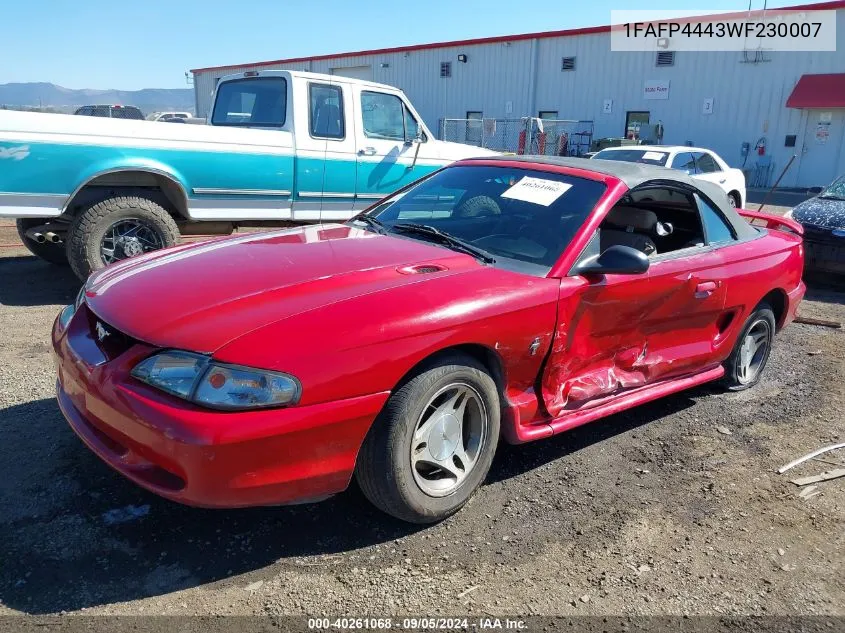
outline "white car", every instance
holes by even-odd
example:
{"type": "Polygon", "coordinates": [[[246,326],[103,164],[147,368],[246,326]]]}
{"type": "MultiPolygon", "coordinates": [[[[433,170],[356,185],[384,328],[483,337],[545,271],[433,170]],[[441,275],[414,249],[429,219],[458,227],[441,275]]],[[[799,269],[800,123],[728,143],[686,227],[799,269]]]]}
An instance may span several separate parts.
{"type": "Polygon", "coordinates": [[[182,122],[193,117],[189,112],[155,112],[147,117],[147,120],[168,122],[178,118],[182,122]]]}
{"type": "Polygon", "coordinates": [[[606,148],[593,155],[591,159],[611,160],[633,162],[663,166],[682,171],[695,178],[709,181],[718,185],[725,191],[732,206],[741,208],[746,201],[745,177],[742,171],[731,167],[713,151],[702,148],[685,146],[666,146],[636,145],[606,148]]]}

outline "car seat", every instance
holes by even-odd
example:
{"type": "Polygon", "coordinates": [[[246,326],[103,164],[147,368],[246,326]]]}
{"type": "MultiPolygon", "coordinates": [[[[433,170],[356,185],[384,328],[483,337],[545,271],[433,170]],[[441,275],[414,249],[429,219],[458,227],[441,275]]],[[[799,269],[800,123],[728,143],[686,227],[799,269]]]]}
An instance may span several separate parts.
{"type": "Polygon", "coordinates": [[[608,214],[604,220],[600,229],[600,248],[602,253],[611,246],[620,245],[632,247],[650,256],[657,253],[656,243],[648,235],[653,233],[658,222],[657,216],[654,212],[630,206],[616,206],[608,214]]]}

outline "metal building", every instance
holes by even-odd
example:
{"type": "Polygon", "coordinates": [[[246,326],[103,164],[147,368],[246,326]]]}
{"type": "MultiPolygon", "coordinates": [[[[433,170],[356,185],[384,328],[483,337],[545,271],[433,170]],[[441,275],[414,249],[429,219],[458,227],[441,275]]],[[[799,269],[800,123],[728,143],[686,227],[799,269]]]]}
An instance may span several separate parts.
{"type": "MultiPolygon", "coordinates": [[[[624,137],[644,123],[662,123],[664,144],[690,144],[712,148],[733,166],[744,168],[750,185],[771,185],[794,154],[795,158],[779,186],[821,187],[845,172],[845,0],[800,6],[800,8],[836,10],[837,52],[771,52],[749,51],[721,52],[612,52],[609,26],[605,26],[438,43],[208,68],[193,69],[197,115],[207,116],[216,82],[221,76],[250,70],[290,69],[348,76],[389,84],[403,89],[434,134],[444,133],[444,120],[517,120],[524,116],[590,122],[593,138],[624,137]]],[[[477,143],[481,124],[464,127],[461,137],[444,139],[477,143]]]]}

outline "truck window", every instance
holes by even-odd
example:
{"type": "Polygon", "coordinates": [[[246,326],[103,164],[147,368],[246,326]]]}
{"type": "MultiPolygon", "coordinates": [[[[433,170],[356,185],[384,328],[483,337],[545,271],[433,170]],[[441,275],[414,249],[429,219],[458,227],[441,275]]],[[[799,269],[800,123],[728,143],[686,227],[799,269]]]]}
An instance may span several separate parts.
{"type": "Polygon", "coordinates": [[[419,124],[398,96],[382,93],[362,91],[361,96],[363,127],[365,135],[370,138],[405,141],[415,138],[419,132],[419,124]]]}
{"type": "Polygon", "coordinates": [[[405,141],[404,117],[404,105],[399,97],[383,93],[364,91],[361,95],[363,126],[365,135],[370,138],[405,141]]]}
{"type": "Polygon", "coordinates": [[[137,107],[129,106],[115,106],[111,108],[111,117],[114,118],[138,120],[143,120],[144,118],[143,114],[137,107]]]}
{"type": "MultiPolygon", "coordinates": [[[[417,121],[405,105],[403,103],[404,115],[405,118],[406,140],[410,140],[415,138],[421,134],[420,126],[417,121]]],[[[423,143],[427,140],[424,133],[421,135],[423,143]]]]}
{"type": "Polygon", "coordinates": [[[324,84],[310,83],[309,88],[309,117],[310,133],[312,137],[322,138],[341,139],[345,138],[342,89],[338,86],[324,84]]]}
{"type": "Polygon", "coordinates": [[[257,77],[253,78],[233,80],[219,84],[211,120],[213,126],[283,127],[286,119],[287,81],[282,77],[257,77]]]}

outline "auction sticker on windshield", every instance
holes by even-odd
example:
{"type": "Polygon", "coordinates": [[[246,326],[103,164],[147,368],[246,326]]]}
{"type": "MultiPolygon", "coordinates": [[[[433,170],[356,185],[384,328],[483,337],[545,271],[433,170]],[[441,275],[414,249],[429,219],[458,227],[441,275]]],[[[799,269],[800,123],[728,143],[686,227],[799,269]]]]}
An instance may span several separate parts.
{"type": "Polygon", "coordinates": [[[525,176],[517,183],[501,194],[501,197],[508,198],[545,206],[549,206],[568,190],[573,185],[557,181],[537,178],[525,176]]]}
{"type": "Polygon", "coordinates": [[[661,152],[648,151],[643,154],[643,160],[651,160],[660,161],[664,158],[665,154],[661,152]]]}

